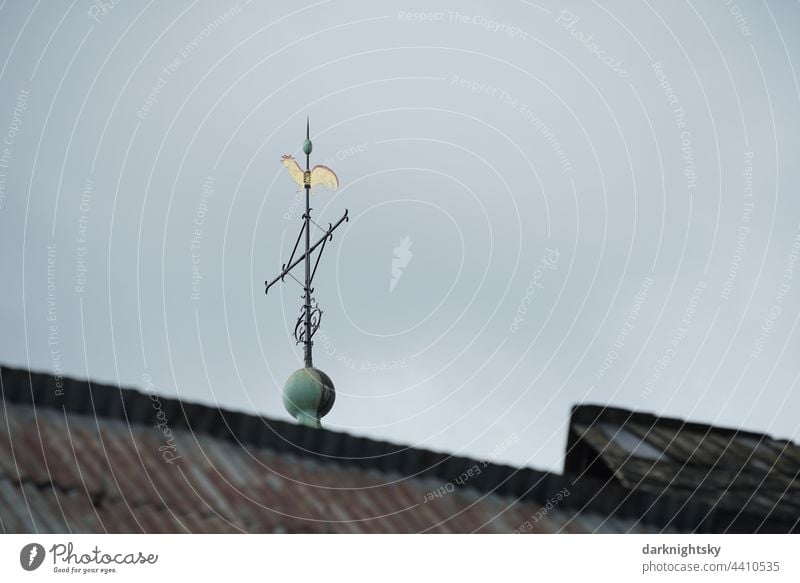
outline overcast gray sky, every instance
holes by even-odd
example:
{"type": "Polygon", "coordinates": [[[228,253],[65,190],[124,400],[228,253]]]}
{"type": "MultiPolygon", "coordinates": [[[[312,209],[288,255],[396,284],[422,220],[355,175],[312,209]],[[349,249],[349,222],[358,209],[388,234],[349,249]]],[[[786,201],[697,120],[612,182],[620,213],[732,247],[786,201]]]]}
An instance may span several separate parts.
{"type": "Polygon", "coordinates": [[[297,236],[302,210],[279,156],[299,152],[309,114],[316,163],[328,163],[341,177],[339,193],[317,192],[312,203],[319,224],[333,222],[348,208],[351,217],[327,247],[314,284],[324,315],[314,359],[336,382],[337,402],[324,423],[330,429],[560,472],[570,406],[580,402],[602,403],[797,439],[800,293],[799,117],[800,6],[793,2],[434,2],[191,2],[77,1],[57,4],[8,0],[0,4],[0,327],[0,362],[140,388],[149,377],[163,394],[286,420],[279,389],[303,357],[288,334],[300,308],[301,287],[289,279],[265,297],[262,283],[277,274],[297,236]]]}

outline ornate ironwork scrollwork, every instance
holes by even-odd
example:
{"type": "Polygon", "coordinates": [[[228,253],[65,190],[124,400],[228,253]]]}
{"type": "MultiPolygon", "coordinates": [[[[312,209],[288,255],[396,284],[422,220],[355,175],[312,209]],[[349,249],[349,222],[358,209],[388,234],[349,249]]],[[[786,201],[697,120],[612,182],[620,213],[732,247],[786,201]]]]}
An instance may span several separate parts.
{"type": "MultiPolygon", "coordinates": [[[[310,331],[310,338],[307,340],[311,340],[318,330],[320,326],[323,312],[314,299],[312,298],[311,302],[310,319],[311,324],[310,331]]],[[[306,341],[305,334],[305,324],[306,307],[304,304],[301,308],[300,314],[297,319],[294,331],[294,336],[297,345],[306,341]]]]}

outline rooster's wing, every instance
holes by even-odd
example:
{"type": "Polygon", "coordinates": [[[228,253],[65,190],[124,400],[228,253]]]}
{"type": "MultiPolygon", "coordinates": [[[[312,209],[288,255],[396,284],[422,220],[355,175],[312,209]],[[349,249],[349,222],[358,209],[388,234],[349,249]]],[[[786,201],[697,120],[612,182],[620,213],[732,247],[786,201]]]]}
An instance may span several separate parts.
{"type": "Polygon", "coordinates": [[[317,186],[322,186],[331,191],[336,191],[339,186],[339,181],[337,176],[333,170],[326,166],[322,165],[315,165],[311,172],[311,185],[313,189],[317,186]]]}

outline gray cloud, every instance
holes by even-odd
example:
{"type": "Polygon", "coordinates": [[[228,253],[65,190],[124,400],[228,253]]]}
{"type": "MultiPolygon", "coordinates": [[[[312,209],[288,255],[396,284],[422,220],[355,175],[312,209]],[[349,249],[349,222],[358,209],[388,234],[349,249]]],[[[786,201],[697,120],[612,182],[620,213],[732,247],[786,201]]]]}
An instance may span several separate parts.
{"type": "Polygon", "coordinates": [[[693,4],[609,2],[571,5],[475,2],[402,3],[395,8],[364,2],[319,2],[314,4],[77,2],[68,8],[9,1],[0,10],[0,236],[2,273],[0,357],[5,363],[135,386],[152,383],[161,393],[285,419],[279,387],[302,360],[288,333],[299,310],[301,288],[290,279],[265,298],[262,282],[276,275],[294,242],[302,212],[279,158],[300,151],[306,114],[311,116],[314,163],[328,163],[340,174],[341,191],[316,193],[312,207],[320,225],[335,220],[348,208],[352,218],[334,237],[316,276],[317,298],[325,313],[314,362],[333,377],[338,393],[327,427],[485,458],[512,435],[520,437],[497,460],[560,469],[570,405],[587,400],[796,438],[800,214],[796,163],[798,149],[797,6],[743,2],[693,4]],[[407,236],[414,246],[393,289],[395,250],[407,236]]]}

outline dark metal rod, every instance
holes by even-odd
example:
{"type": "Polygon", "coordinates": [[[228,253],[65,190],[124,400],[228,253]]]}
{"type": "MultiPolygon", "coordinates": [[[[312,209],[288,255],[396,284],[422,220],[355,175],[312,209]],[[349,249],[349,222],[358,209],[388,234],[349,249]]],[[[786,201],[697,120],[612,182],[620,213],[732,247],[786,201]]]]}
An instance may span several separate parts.
{"type": "Polygon", "coordinates": [[[304,359],[306,368],[312,368],[312,343],[310,338],[311,328],[311,288],[310,265],[310,240],[309,215],[310,211],[309,207],[310,185],[306,184],[305,188],[306,192],[306,201],[305,246],[306,250],[305,255],[305,292],[304,296],[305,300],[305,324],[304,359]]]}
{"type": "MultiPolygon", "coordinates": [[[[305,224],[304,224],[299,234],[292,252],[288,261],[287,260],[287,264],[291,263],[294,257],[294,255],[300,242],[302,236],[305,229],[305,224]]],[[[283,267],[285,267],[285,263],[283,267]]]]}
{"type": "MultiPolygon", "coordinates": [[[[265,292],[284,277],[290,271],[306,258],[307,253],[305,252],[292,263],[283,269],[279,275],[269,282],[264,281],[266,287],[265,292]]],[[[345,211],[345,214],[315,243],[310,247],[309,252],[312,252],[328,238],[341,223],[349,220],[348,211],[345,211]]]]}
{"type": "Polygon", "coordinates": [[[322,255],[323,254],[325,245],[328,239],[328,237],[323,238],[323,243],[317,256],[317,258],[313,269],[311,275],[311,279],[309,280],[313,282],[314,277],[322,255]]]}
{"type": "MultiPolygon", "coordinates": [[[[311,339],[311,278],[310,253],[310,152],[306,152],[306,171],[304,179],[306,208],[305,217],[305,308],[305,348],[304,353],[305,367],[310,368],[313,366],[312,361],[312,349],[313,343],[311,339]]],[[[306,139],[310,141],[309,127],[310,123],[307,117],[307,134],[306,139]]]]}

